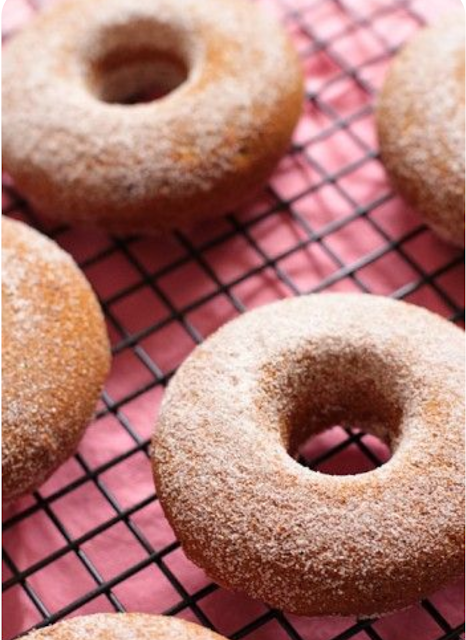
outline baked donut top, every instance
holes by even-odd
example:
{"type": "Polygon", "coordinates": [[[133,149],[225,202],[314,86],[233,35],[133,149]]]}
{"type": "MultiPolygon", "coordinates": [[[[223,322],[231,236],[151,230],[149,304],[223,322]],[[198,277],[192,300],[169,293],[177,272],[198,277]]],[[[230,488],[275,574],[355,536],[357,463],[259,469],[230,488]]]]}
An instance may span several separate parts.
{"type": "Polygon", "coordinates": [[[30,481],[41,476],[44,463],[44,447],[51,459],[60,458],[69,443],[74,441],[91,413],[109,366],[109,346],[102,315],[94,293],[72,258],[52,241],[24,224],[7,218],[2,218],[2,394],[4,489],[6,494],[25,489],[30,481]]]}
{"type": "MultiPolygon", "coordinates": [[[[424,29],[410,41],[394,62],[392,83],[396,83],[396,89],[388,95],[388,86],[383,99],[388,102],[392,118],[399,118],[404,125],[405,137],[398,138],[398,144],[404,146],[407,154],[407,162],[420,173],[434,172],[436,177],[448,182],[464,172],[465,154],[464,145],[465,135],[464,131],[465,119],[464,111],[465,95],[465,16],[463,10],[448,15],[435,25],[424,29]]],[[[452,182],[452,188],[458,186],[452,182]]]]}
{"type": "Polygon", "coordinates": [[[443,226],[451,230],[442,234],[448,236],[457,244],[464,244],[464,226],[455,221],[458,216],[464,220],[465,170],[465,17],[463,9],[448,14],[436,24],[421,31],[407,44],[391,65],[380,97],[377,118],[381,141],[381,150],[384,161],[408,200],[426,214],[440,233],[443,226]]]}
{"type": "Polygon", "coordinates": [[[195,350],[174,376],[164,397],[153,447],[154,469],[159,498],[186,552],[217,580],[292,612],[309,612],[310,593],[320,593],[320,611],[375,614],[402,606],[403,595],[386,586],[393,577],[431,589],[434,576],[457,572],[463,544],[464,474],[464,336],[462,330],[420,307],[376,296],[347,294],[320,294],[286,300],[254,310],[224,326],[195,350]],[[360,427],[386,440],[394,454],[381,468],[359,475],[330,476],[302,467],[294,458],[298,448],[311,434],[338,424],[360,427]]]}
{"type": "Polygon", "coordinates": [[[97,614],[72,618],[49,627],[31,633],[26,637],[31,640],[174,640],[224,640],[221,636],[200,626],[177,618],[143,614],[138,613],[132,614],[97,614]]]}
{"type": "Polygon", "coordinates": [[[226,172],[240,170],[252,138],[267,149],[271,142],[255,126],[259,113],[272,139],[273,120],[279,116],[285,86],[302,93],[301,76],[296,57],[282,28],[257,6],[242,0],[100,0],[66,0],[61,4],[42,14],[6,46],[3,65],[4,148],[11,173],[16,174],[20,163],[30,165],[43,176],[59,172],[64,189],[81,188],[85,172],[89,199],[106,185],[105,198],[123,209],[134,200],[170,194],[173,189],[187,196],[201,189],[208,190],[226,172]],[[131,89],[134,66],[149,78],[154,55],[160,64],[168,63],[172,74],[187,78],[174,90],[156,102],[128,105],[114,103],[116,87],[131,89]],[[181,168],[174,174],[174,164],[181,168]]]}

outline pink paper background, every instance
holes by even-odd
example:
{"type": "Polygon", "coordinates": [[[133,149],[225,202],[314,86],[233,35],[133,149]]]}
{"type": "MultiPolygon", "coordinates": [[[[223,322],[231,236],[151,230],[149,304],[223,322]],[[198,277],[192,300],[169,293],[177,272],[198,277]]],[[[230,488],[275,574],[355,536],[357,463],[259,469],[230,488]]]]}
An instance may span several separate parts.
{"type": "MultiPolygon", "coordinates": [[[[264,623],[245,637],[255,640],[290,638],[287,627],[290,623],[304,640],[328,640],[353,627],[354,618],[314,619],[269,615],[264,604],[219,588],[199,598],[198,591],[211,584],[202,571],[191,564],[177,546],[155,564],[147,552],[160,552],[176,542],[156,500],[146,450],[163,392],[163,385],[154,385],[154,375],[169,376],[194,347],[195,339],[201,340],[240,311],[283,297],[315,290],[362,290],[388,295],[406,293],[405,298],[448,317],[464,303],[464,272],[460,253],[437,239],[429,230],[420,227],[419,216],[391,193],[383,169],[375,158],[354,169],[351,164],[367,155],[350,135],[377,149],[369,97],[334,61],[337,55],[351,68],[361,65],[360,77],[379,88],[388,63],[380,41],[362,25],[355,26],[341,6],[366,19],[377,13],[372,26],[395,48],[419,27],[400,3],[383,0],[352,0],[343,4],[329,0],[261,0],[285,22],[302,57],[309,92],[319,92],[319,105],[308,102],[293,140],[303,148],[284,158],[271,179],[271,187],[232,218],[221,218],[183,234],[162,239],[132,239],[123,247],[103,234],[73,229],[57,231],[53,224],[37,216],[41,228],[51,233],[81,264],[109,313],[109,332],[116,352],[106,390],[112,408],[90,426],[79,449],[79,456],[70,460],[42,487],[38,495],[25,498],[6,510],[4,519],[26,516],[5,530],[4,548],[18,571],[28,571],[27,588],[17,583],[3,593],[3,638],[10,639],[43,619],[31,598],[34,591],[52,615],[85,594],[96,590],[95,596],[71,615],[113,610],[112,597],[128,610],[158,613],[174,607],[193,594],[197,609],[182,608],[177,615],[195,620],[201,612],[222,633],[229,636],[264,615],[264,623]],[[332,38],[330,47],[313,50],[312,41],[283,10],[290,5],[321,40],[332,38]],[[355,207],[351,200],[370,209],[368,216],[348,221],[355,207]],[[330,111],[352,120],[350,130],[336,126],[330,111]],[[129,576],[112,584],[111,592],[98,586],[128,570],[129,576]],[[337,174],[337,188],[324,179],[327,173],[337,174]],[[308,225],[324,240],[310,242],[308,225]],[[246,226],[247,234],[234,233],[237,222],[246,226]],[[400,243],[401,252],[389,249],[388,240],[400,243]],[[168,573],[178,581],[178,593],[166,577],[168,573]],[[38,563],[51,555],[53,559],[44,567],[38,563]],[[68,541],[57,526],[58,520],[65,528],[68,541]],[[118,517],[118,510],[127,512],[126,521],[118,517]],[[195,260],[195,250],[201,251],[202,261],[195,260]],[[439,294],[446,291],[452,305],[439,294]],[[427,284],[421,272],[432,276],[427,284]],[[88,533],[101,525],[98,535],[88,533]],[[277,212],[263,216],[273,206],[277,212]],[[68,551],[70,540],[78,543],[68,551]]],[[[372,629],[346,637],[392,640],[435,640],[443,631],[422,604],[373,623],[372,629]]],[[[462,581],[435,594],[430,600],[453,628],[464,620],[462,581]]],[[[3,12],[3,34],[11,34],[29,20],[40,1],[6,0],[3,12]]],[[[371,466],[355,444],[318,467],[326,472],[365,471],[371,466]]],[[[316,456],[348,437],[337,427],[309,443],[307,455],[316,456]]],[[[414,1],[410,5],[429,19],[460,4],[458,0],[414,1]]],[[[6,190],[3,202],[5,212],[30,221],[23,203],[12,190],[6,190]]],[[[374,437],[363,436],[366,445],[383,457],[387,451],[374,437]]],[[[10,567],[4,562],[4,582],[13,576],[10,567]]]]}

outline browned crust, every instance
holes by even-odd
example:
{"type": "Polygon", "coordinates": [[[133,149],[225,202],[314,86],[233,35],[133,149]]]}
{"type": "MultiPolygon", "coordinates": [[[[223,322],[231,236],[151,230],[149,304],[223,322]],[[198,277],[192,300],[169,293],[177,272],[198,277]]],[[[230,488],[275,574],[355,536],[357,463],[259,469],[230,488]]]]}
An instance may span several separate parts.
{"type": "MultiPolygon", "coordinates": [[[[68,39],[73,43],[74,25],[69,16],[78,11],[88,11],[86,28],[92,33],[93,1],[88,3],[69,1],[46,14],[6,47],[4,69],[4,142],[3,149],[5,169],[12,175],[18,188],[39,209],[53,218],[123,233],[134,232],[158,233],[177,227],[191,226],[201,219],[217,216],[240,205],[263,185],[289,144],[292,132],[301,112],[303,97],[303,80],[296,53],[281,30],[262,27],[262,14],[238,1],[215,0],[215,13],[220,16],[223,9],[237,12],[239,24],[257,24],[256,53],[251,53],[249,62],[238,72],[233,61],[253,43],[246,41],[238,48],[242,33],[231,34],[230,40],[211,31],[199,29],[191,40],[186,36],[173,44],[189,56],[194,42],[201,41],[207,52],[195,80],[165,104],[175,111],[188,101],[202,99],[203,92],[214,87],[230,72],[235,83],[245,74],[264,84],[264,97],[254,97],[254,104],[245,108],[248,112],[246,124],[242,112],[232,113],[228,121],[213,125],[220,101],[212,101],[211,115],[203,108],[206,132],[215,125],[218,142],[208,153],[204,153],[202,139],[193,138],[190,131],[199,124],[186,118],[173,133],[174,142],[170,161],[172,169],[167,168],[165,158],[163,172],[157,170],[157,146],[153,133],[158,130],[157,104],[154,109],[153,125],[144,136],[136,126],[141,113],[137,106],[133,113],[135,127],[134,148],[120,158],[114,139],[100,152],[96,153],[77,127],[74,132],[68,125],[47,127],[47,123],[35,124],[38,91],[31,85],[31,101],[28,92],[31,62],[27,54],[33,42],[42,43],[34,63],[40,64],[40,49],[49,39],[47,33],[73,30],[68,39]],[[25,127],[44,127],[43,141],[63,147],[63,168],[50,169],[53,159],[43,161],[47,151],[35,149],[27,158],[20,150],[25,127]],[[280,52],[280,67],[271,77],[263,78],[261,56],[267,57],[267,45],[261,50],[261,40],[276,38],[276,50],[280,52]],[[275,96],[267,101],[266,86],[275,88],[275,96]],[[141,164],[140,158],[145,154],[152,155],[154,161],[141,164]],[[119,164],[126,177],[118,182],[116,168],[119,164]],[[79,163],[71,178],[65,168],[79,163]],[[18,108],[24,114],[21,122],[16,115],[18,108]],[[67,157],[67,151],[75,149],[77,155],[67,157]],[[140,181],[143,173],[147,175],[145,185],[140,181]],[[21,77],[21,91],[16,87],[21,77]]],[[[93,66],[92,60],[85,60],[78,41],[62,54],[62,64],[52,72],[55,79],[69,77],[69,83],[80,83],[73,75],[77,64],[93,66]]],[[[117,120],[117,110],[108,110],[100,116],[105,123],[113,121],[117,132],[133,124],[117,120]]],[[[147,48],[142,44],[127,52],[130,57],[141,50],[147,58],[147,48]]],[[[86,120],[86,110],[96,109],[83,103],[80,118],[86,120]]],[[[167,50],[161,54],[179,58],[179,52],[167,50]]],[[[122,57],[117,52],[109,54],[111,59],[122,57]]],[[[105,3],[100,3],[99,11],[105,11],[105,3]]],[[[85,130],[90,140],[94,137],[85,130]]],[[[47,95],[45,88],[40,95],[47,95]]]]}
{"type": "Polygon", "coordinates": [[[77,617],[63,621],[46,628],[32,632],[27,636],[28,640],[81,640],[85,638],[92,638],[92,640],[113,640],[117,637],[122,640],[126,639],[151,640],[225,640],[223,637],[199,625],[176,618],[138,613],[124,613],[112,614],[105,613],[77,617]]]}
{"type": "Polygon", "coordinates": [[[3,316],[2,333],[3,500],[7,502],[39,487],[75,450],[86,426],[91,418],[109,368],[110,358],[109,345],[103,317],[97,300],[90,286],[72,259],[53,242],[22,223],[2,218],[2,312],[3,316]]]}
{"type": "Polygon", "coordinates": [[[391,65],[378,102],[377,111],[377,124],[382,160],[395,187],[404,198],[424,216],[426,222],[444,239],[458,246],[464,246],[465,224],[465,189],[464,176],[465,168],[464,151],[465,143],[464,120],[464,11],[454,12],[437,25],[423,30],[404,48],[391,65]]]}
{"type": "Polygon", "coordinates": [[[368,618],[412,605],[463,572],[464,541],[464,333],[446,321],[418,307],[374,296],[330,294],[286,300],[251,312],[223,327],[188,358],[171,382],[165,395],[153,443],[153,472],[159,498],[168,519],[188,556],[221,585],[263,600],[276,607],[300,615],[356,615],[368,618]],[[287,454],[302,437],[303,415],[308,428],[303,437],[341,420],[374,432],[389,441],[394,451],[393,459],[375,471],[354,476],[327,476],[301,467],[287,454]]]}

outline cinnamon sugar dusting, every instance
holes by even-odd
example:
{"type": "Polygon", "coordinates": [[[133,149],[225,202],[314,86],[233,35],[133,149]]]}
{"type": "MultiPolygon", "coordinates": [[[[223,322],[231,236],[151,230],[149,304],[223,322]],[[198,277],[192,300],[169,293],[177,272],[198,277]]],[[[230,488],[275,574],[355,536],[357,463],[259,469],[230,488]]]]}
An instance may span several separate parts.
{"type": "Polygon", "coordinates": [[[221,636],[200,626],[177,618],[143,614],[138,613],[132,614],[97,614],[73,618],[44,629],[33,632],[27,636],[28,640],[166,640],[226,640],[221,636]]]}
{"type": "Polygon", "coordinates": [[[8,501],[39,486],[74,450],[85,426],[91,416],[109,366],[109,345],[100,308],[89,285],[71,257],[50,240],[22,223],[2,218],[2,301],[3,327],[2,343],[3,481],[4,499],[8,501]]]}
{"type": "Polygon", "coordinates": [[[183,216],[193,221],[196,216],[221,214],[249,190],[262,183],[286,147],[299,114],[303,94],[302,77],[297,58],[283,29],[257,6],[243,0],[99,0],[68,0],[45,12],[6,47],[3,64],[3,145],[5,166],[28,197],[48,214],[112,228],[164,229],[175,226],[183,216]],[[133,105],[108,103],[137,89],[138,81],[145,85],[154,74],[171,72],[161,63],[174,59],[187,77],[175,90],[156,102],[133,105]]]}
{"type": "Polygon", "coordinates": [[[397,57],[390,68],[379,100],[377,118],[382,158],[392,179],[402,195],[424,215],[427,221],[440,236],[457,245],[464,246],[465,175],[465,124],[464,101],[465,84],[464,71],[465,43],[465,17],[463,9],[448,15],[436,25],[423,30],[413,38],[397,57]]]}
{"type": "Polygon", "coordinates": [[[194,351],[177,372],[166,392],[153,445],[153,465],[158,494],[168,518],[189,557],[219,583],[261,599],[281,609],[303,615],[355,614],[369,616],[407,607],[461,572],[464,536],[464,334],[457,327],[419,307],[375,296],[343,294],[321,294],[282,301],[248,313],[223,327],[194,351]],[[300,466],[290,455],[309,434],[337,423],[363,427],[388,441],[394,455],[385,465],[369,473],[352,476],[328,476],[300,466]]]}

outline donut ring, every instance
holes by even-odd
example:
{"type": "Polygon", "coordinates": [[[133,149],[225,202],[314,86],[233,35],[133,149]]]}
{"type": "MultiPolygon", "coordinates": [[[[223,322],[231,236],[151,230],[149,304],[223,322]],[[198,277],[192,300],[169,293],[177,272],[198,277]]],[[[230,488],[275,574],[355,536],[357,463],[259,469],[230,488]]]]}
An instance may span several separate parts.
{"type": "Polygon", "coordinates": [[[109,368],[109,345],[102,313],[91,287],[71,257],[50,240],[24,224],[10,219],[2,218],[2,381],[3,385],[2,402],[3,434],[2,462],[3,470],[3,501],[7,502],[37,488],[73,453],[93,412],[109,368]]]}
{"type": "Polygon", "coordinates": [[[464,332],[434,314],[412,305],[370,295],[322,294],[286,300],[255,310],[224,326],[194,351],[176,374],[166,392],[153,445],[153,468],[159,498],[166,514],[187,555],[221,585],[261,599],[278,608],[300,615],[354,614],[367,617],[407,607],[463,571],[464,532],[464,332]],[[347,423],[378,435],[390,445],[394,456],[383,466],[364,475],[328,476],[301,466],[291,457],[309,435],[333,425],[347,423]]]}
{"type": "Polygon", "coordinates": [[[13,177],[19,190],[38,208],[57,220],[101,227],[114,232],[157,232],[193,224],[203,218],[222,214],[243,202],[251,192],[263,184],[288,145],[303,102],[303,80],[297,57],[281,27],[263,13],[262,9],[242,0],[98,0],[68,0],[42,14],[7,45],[3,60],[3,156],[5,168],[13,177]],[[155,79],[173,91],[156,102],[131,105],[119,104],[136,92],[148,88],[155,79]]]}
{"type": "Polygon", "coordinates": [[[421,212],[425,220],[440,237],[456,245],[465,247],[465,120],[464,105],[465,83],[465,23],[464,9],[449,15],[433,27],[422,30],[400,53],[391,66],[378,102],[377,123],[382,160],[395,187],[408,202],[421,212]]]}
{"type": "Polygon", "coordinates": [[[94,640],[164,640],[226,640],[221,636],[199,625],[179,619],[171,617],[138,613],[106,613],[76,617],[30,633],[25,637],[29,640],[81,640],[88,637],[94,640]]]}

